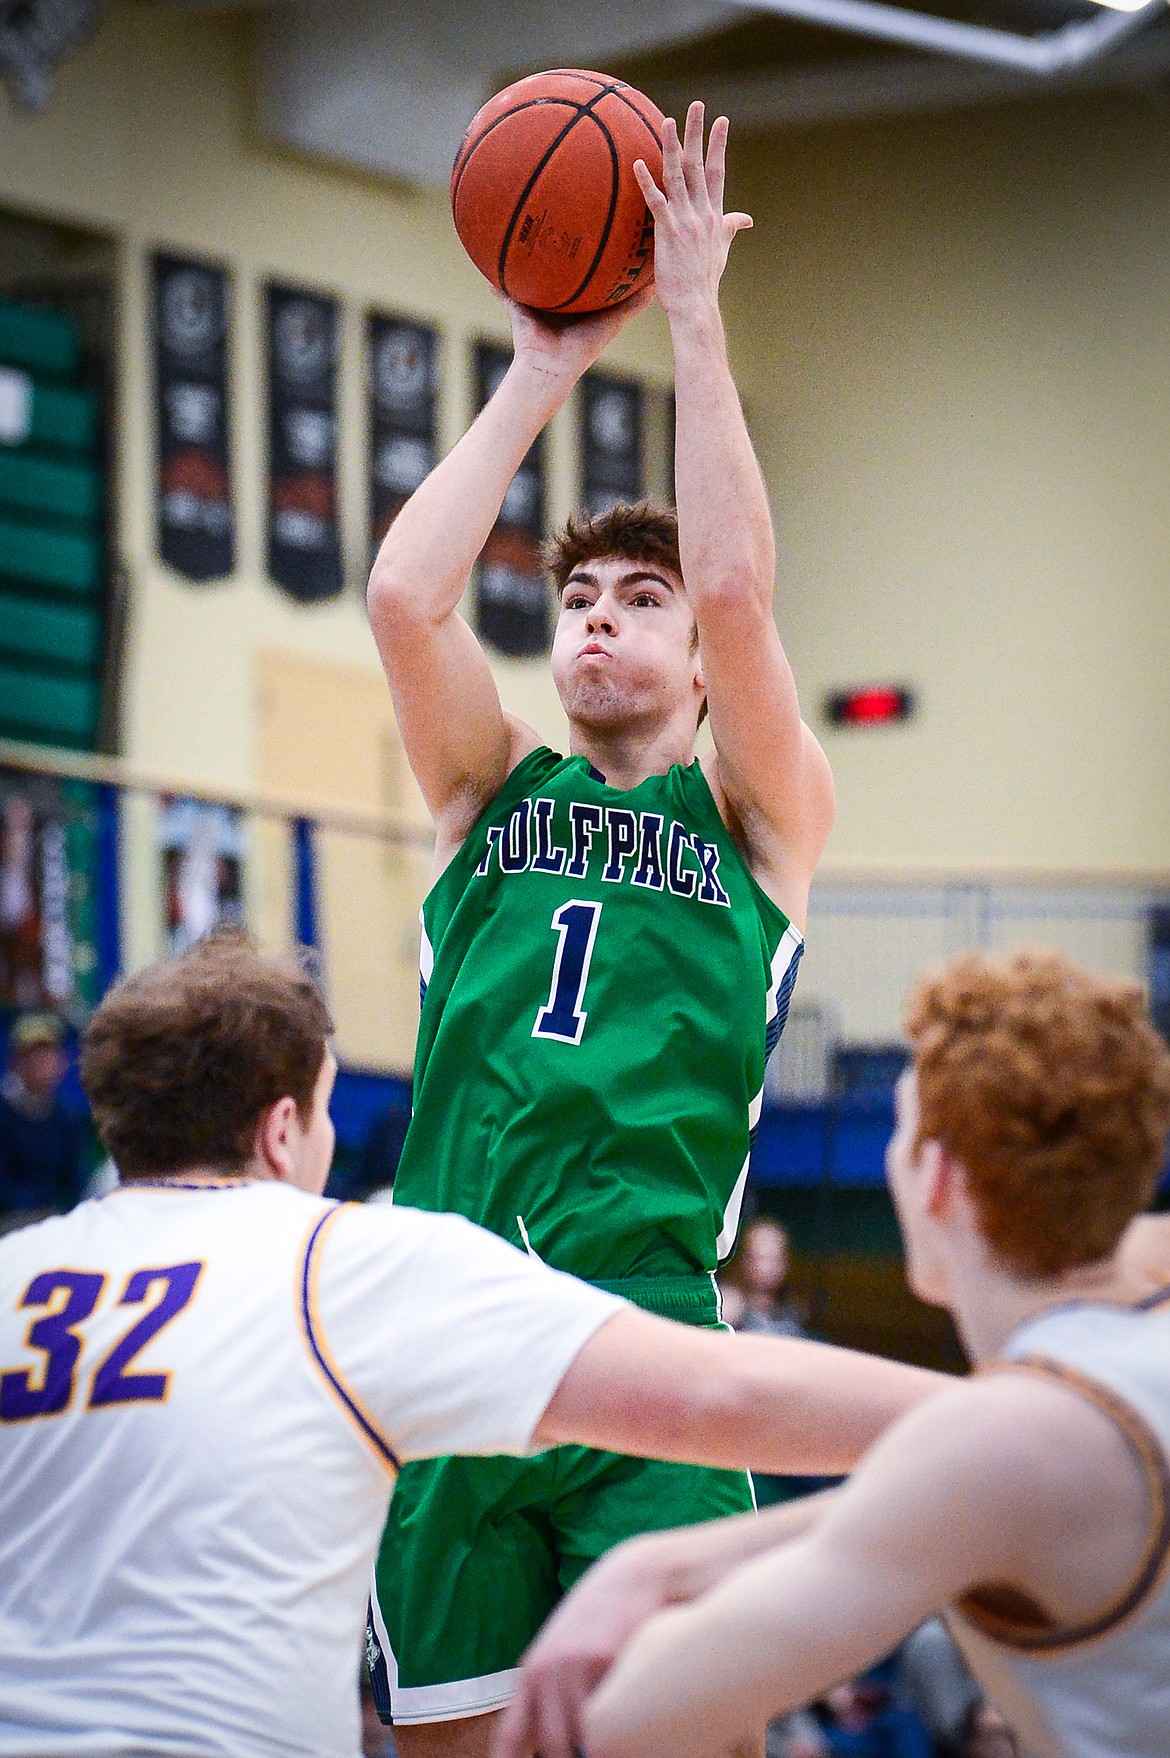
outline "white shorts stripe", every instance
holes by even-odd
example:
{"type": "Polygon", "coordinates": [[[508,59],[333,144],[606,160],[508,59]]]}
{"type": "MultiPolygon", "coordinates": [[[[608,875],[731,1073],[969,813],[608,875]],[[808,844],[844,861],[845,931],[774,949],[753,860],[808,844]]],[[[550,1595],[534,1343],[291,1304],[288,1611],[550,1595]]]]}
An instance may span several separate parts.
{"type": "Polygon", "coordinates": [[[447,1721],[475,1716],[503,1708],[511,1701],[519,1675],[519,1668],[506,1669],[475,1678],[460,1679],[436,1685],[403,1687],[398,1683],[398,1665],[387,1632],[375,1590],[370,1597],[370,1610],[376,1636],[385,1662],[390,1693],[392,1718],[395,1726],[447,1721]]]}

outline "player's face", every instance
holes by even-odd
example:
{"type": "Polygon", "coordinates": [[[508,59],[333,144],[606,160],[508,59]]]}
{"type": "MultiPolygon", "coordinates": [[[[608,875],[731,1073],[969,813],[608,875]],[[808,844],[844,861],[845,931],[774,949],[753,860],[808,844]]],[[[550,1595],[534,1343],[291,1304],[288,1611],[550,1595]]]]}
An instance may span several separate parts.
{"type": "Polygon", "coordinates": [[[697,720],[703,678],[694,636],[695,623],[680,577],[668,569],[616,558],[586,563],[570,577],[562,592],[552,654],[552,670],[561,701],[571,721],[611,730],[640,720],[654,728],[679,711],[681,703],[691,703],[697,720]]]}
{"type": "Polygon", "coordinates": [[[293,1177],[289,1180],[299,1188],[316,1195],[322,1194],[328,1177],[335,1147],[335,1131],[329,1112],[329,1108],[337,1067],[333,1052],[327,1047],[314,1090],[312,1107],[307,1125],[302,1127],[298,1118],[293,1118],[293,1177]]]}
{"type": "Polygon", "coordinates": [[[933,1186],[932,1143],[916,1145],[919,1120],[916,1079],[913,1068],[902,1074],[895,1090],[895,1129],[886,1149],[885,1162],[886,1177],[897,1214],[905,1252],[907,1282],[916,1295],[933,1304],[945,1304],[946,1280],[944,1264],[938,1248],[937,1233],[929,1208],[933,1186]]]}

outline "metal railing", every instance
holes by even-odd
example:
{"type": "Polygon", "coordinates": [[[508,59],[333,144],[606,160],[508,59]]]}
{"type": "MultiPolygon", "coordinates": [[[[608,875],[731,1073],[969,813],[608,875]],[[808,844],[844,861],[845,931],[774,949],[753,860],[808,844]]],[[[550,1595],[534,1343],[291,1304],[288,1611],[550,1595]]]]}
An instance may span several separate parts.
{"type": "MultiPolygon", "coordinates": [[[[223,788],[112,758],[0,742],[0,792],[16,785],[58,789],[58,820],[86,832],[71,886],[91,888],[89,950],[75,957],[79,1011],[119,970],[136,968],[175,944],[183,860],[237,864],[228,902],[265,945],[300,944],[315,948],[338,1024],[340,1045],[358,1065],[406,1070],[411,1063],[417,1014],[418,911],[430,880],[430,827],[402,812],[338,805],[262,788],[223,788]],[[182,801],[227,814],[218,852],[212,841],[194,854],[175,813],[182,801]]],[[[803,961],[789,1024],[769,1073],[769,1092],[776,1102],[815,1102],[828,1091],[833,1058],[842,1046],[896,1044],[906,992],[922,967],[969,947],[1005,948],[1026,943],[1057,947],[1093,970],[1147,981],[1151,914],[1170,903],[1170,873],[985,870],[847,870],[828,867],[813,888],[803,961]]],[[[47,869],[41,848],[39,886],[47,869]]]]}

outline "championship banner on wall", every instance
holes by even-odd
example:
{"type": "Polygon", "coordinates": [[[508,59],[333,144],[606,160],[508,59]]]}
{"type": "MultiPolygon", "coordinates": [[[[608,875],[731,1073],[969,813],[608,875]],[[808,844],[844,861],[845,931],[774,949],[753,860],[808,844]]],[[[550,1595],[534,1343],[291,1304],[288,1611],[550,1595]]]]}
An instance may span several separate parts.
{"type": "Polygon", "coordinates": [[[0,767],[0,1009],[55,1010],[75,1018],[96,1004],[103,982],[113,974],[99,970],[97,913],[97,823],[95,791],[89,784],[32,776],[0,767]]]}
{"type": "Polygon", "coordinates": [[[434,466],[437,459],[437,334],[432,327],[372,311],[367,318],[367,387],[369,410],[369,521],[371,562],[397,512],[434,466]]]}
{"type": "Polygon", "coordinates": [[[269,463],[268,568],[273,579],[300,602],[315,602],[338,596],[343,584],[336,481],[336,369],[338,306],[334,299],[271,283],[266,288],[268,385],[268,457],[269,463]]]}
{"type": "Polygon", "coordinates": [[[639,383],[591,371],[582,380],[579,405],[582,497],[590,517],[607,512],[616,502],[636,502],[644,494],[643,391],[639,383]]]}
{"type": "MultiPolygon", "coordinates": [[[[477,631],[503,654],[520,658],[546,652],[550,641],[550,601],[540,555],[545,520],[544,435],[539,435],[511,482],[497,522],[482,551],[475,577],[475,610],[477,631]]],[[[482,409],[499,384],[513,357],[509,350],[483,342],[476,347],[477,409],[482,409]]]]}
{"type": "Polygon", "coordinates": [[[166,954],[179,955],[221,925],[244,927],[243,880],[245,826],[241,811],[227,805],[167,795],[161,796],[156,838],[162,855],[163,908],[166,954]]]}
{"type": "Polygon", "coordinates": [[[235,557],[235,526],[230,468],[227,384],[229,289],[225,270],[160,253],[152,258],[156,424],[159,474],[158,545],[161,558],[186,578],[204,581],[231,574],[235,557]]]}

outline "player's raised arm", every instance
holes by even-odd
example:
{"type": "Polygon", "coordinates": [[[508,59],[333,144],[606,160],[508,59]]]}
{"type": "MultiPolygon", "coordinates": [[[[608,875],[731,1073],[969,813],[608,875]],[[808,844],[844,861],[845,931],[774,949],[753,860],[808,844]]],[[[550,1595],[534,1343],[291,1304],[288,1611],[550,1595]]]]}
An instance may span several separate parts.
{"type": "Polygon", "coordinates": [[[809,882],[832,825],[834,792],[826,758],[810,730],[802,723],[796,689],[773,617],[774,539],[766,493],[730,369],[717,291],[735,233],[751,225],[749,215],[722,212],[727,120],[716,119],[704,162],[702,104],[691,104],[682,143],[672,120],[664,126],[664,189],[659,190],[642,164],[636,172],[655,221],[655,272],[658,295],[670,323],[676,371],[676,493],[683,578],[696,617],[716,759],[710,779],[743,836],[753,869],[787,914],[802,925],[809,882]]]}
{"type": "Polygon", "coordinates": [[[514,359],[499,388],[468,431],[404,506],[383,541],[370,576],[367,597],[371,625],[387,675],[408,758],[439,831],[440,845],[456,846],[521,757],[538,742],[532,731],[504,714],[486,656],[457,610],[477,558],[497,518],[512,477],[538,434],[614,335],[653,297],[652,290],[596,317],[557,324],[512,306],[514,359]]]}

